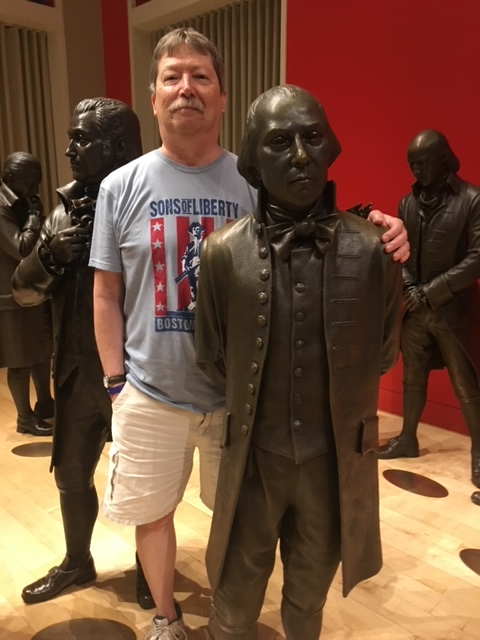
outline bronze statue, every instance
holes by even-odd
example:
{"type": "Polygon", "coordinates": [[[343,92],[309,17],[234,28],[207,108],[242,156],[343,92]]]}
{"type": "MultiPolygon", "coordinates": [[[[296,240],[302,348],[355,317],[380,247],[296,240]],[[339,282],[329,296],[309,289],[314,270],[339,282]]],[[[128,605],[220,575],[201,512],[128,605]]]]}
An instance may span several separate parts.
{"type": "Polygon", "coordinates": [[[42,203],[38,195],[42,176],[41,165],[35,156],[25,152],[15,152],[8,156],[3,166],[0,189],[0,367],[7,367],[7,383],[17,411],[17,432],[39,436],[52,435],[52,425],[44,420],[53,417],[54,405],[50,387],[52,350],[51,317],[49,303],[29,309],[23,308],[15,301],[12,292],[11,278],[19,262],[32,251],[37,241],[44,218],[42,203]],[[30,377],[34,383],[37,399],[33,411],[30,402],[30,377]]]}
{"type": "Polygon", "coordinates": [[[397,358],[400,331],[401,271],[383,251],[379,230],[358,216],[337,210],[333,183],[328,181],[328,169],[341,151],[321,105],[312,95],[296,86],[277,86],[261,95],[251,106],[238,161],[239,172],[259,191],[259,203],[254,213],[211,234],[203,243],[196,315],[196,355],[201,370],[226,392],[226,414],[220,472],[206,561],[214,605],[208,628],[215,639],[253,640],[279,539],[284,571],[281,611],[286,640],[316,640],[320,635],[324,601],[341,560],[344,596],[358,583],[378,572],[382,564],[378,509],[377,444],[378,431],[377,398],[380,375],[392,367],[397,358]]]}
{"type": "Polygon", "coordinates": [[[379,451],[379,458],[418,457],[419,449],[416,431],[426,400],[429,373],[432,368],[446,367],[471,437],[471,477],[474,485],[480,488],[480,363],[478,357],[478,327],[473,325],[473,311],[480,302],[477,281],[480,276],[480,189],[457,176],[460,165],[445,136],[438,131],[426,130],[415,136],[408,148],[407,159],[416,181],[412,188],[412,193],[404,197],[399,204],[399,217],[404,221],[411,245],[410,257],[403,269],[405,313],[402,330],[403,382],[403,425],[401,433],[387,442],[379,451]]]}
{"type": "Polygon", "coordinates": [[[35,250],[20,263],[13,276],[13,292],[17,302],[27,307],[52,299],[55,348],[54,367],[54,384],[56,403],[52,464],[59,493],[66,544],[66,555],[60,565],[50,570],[47,575],[24,588],[22,597],[27,604],[50,600],[71,585],[79,585],[95,579],[96,573],[90,550],[91,539],[98,510],[98,500],[94,482],[94,472],[109,432],[111,417],[111,402],[103,381],[103,373],[96,346],[93,322],[93,270],[88,265],[90,243],[95,216],[95,202],[101,181],[112,171],[141,155],[140,126],[136,115],[125,103],[107,98],[84,99],[75,107],[68,131],[69,144],[65,153],[69,157],[74,181],[57,190],[61,202],[44,222],[35,250]]]}

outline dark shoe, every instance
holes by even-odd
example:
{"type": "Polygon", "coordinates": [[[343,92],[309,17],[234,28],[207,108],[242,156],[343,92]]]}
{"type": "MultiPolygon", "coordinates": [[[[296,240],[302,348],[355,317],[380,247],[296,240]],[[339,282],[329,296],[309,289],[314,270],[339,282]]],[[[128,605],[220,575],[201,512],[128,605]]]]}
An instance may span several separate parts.
{"type": "Polygon", "coordinates": [[[378,459],[394,459],[402,457],[406,457],[410,458],[419,457],[419,448],[418,441],[416,438],[408,440],[403,440],[399,436],[389,439],[387,443],[379,448],[378,453],[378,459]]]}
{"type": "Polygon", "coordinates": [[[476,455],[472,457],[472,461],[471,465],[472,473],[471,479],[473,484],[478,488],[480,488],[480,456],[476,455]]]}
{"type": "Polygon", "coordinates": [[[17,427],[16,431],[19,433],[28,433],[35,436],[48,436],[52,435],[53,429],[52,425],[42,420],[34,414],[29,418],[17,418],[17,427]]]}
{"type": "Polygon", "coordinates": [[[476,491],[472,493],[471,498],[472,502],[477,505],[480,506],[480,491],[476,491]]]}
{"type": "Polygon", "coordinates": [[[42,420],[52,419],[54,415],[54,400],[52,399],[48,402],[41,403],[37,401],[35,404],[34,409],[35,415],[42,420]]]}
{"type": "Polygon", "coordinates": [[[155,603],[152,596],[150,589],[148,585],[139,559],[138,554],[136,554],[136,596],[137,602],[141,608],[145,610],[149,610],[155,608],[155,603]]]}
{"type": "Polygon", "coordinates": [[[23,589],[21,596],[25,603],[37,603],[47,601],[58,595],[65,589],[73,585],[81,585],[96,579],[96,572],[93,559],[90,554],[83,564],[76,569],[69,571],[64,571],[58,567],[54,567],[43,577],[23,589]]]}

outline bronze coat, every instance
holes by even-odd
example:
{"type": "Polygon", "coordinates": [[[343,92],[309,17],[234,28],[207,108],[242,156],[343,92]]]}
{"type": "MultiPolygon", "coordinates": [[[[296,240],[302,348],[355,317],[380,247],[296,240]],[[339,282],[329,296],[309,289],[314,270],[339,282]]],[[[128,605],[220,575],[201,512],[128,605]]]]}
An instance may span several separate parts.
{"type": "MultiPolygon", "coordinates": [[[[324,258],[324,290],[318,293],[324,306],[325,333],[330,377],[330,404],[338,463],[342,532],[343,590],[345,595],[360,581],[377,573],[382,565],[378,504],[378,475],[376,450],[378,442],[377,399],[380,375],[392,367],[397,359],[400,331],[401,269],[384,252],[380,239],[381,232],[372,224],[352,214],[340,213],[334,241],[324,258]]],[[[226,388],[226,419],[223,450],[211,531],[207,552],[207,570],[212,589],[216,589],[220,579],[241,483],[245,471],[265,358],[268,352],[270,301],[272,296],[271,257],[259,211],[210,235],[202,247],[198,305],[196,312],[196,339],[197,361],[202,370],[220,386],[226,388]]]]}
{"type": "MultiPolygon", "coordinates": [[[[83,185],[77,182],[73,182],[57,190],[61,203],[52,212],[43,225],[38,243],[32,253],[19,264],[12,279],[13,293],[18,303],[24,306],[36,305],[48,299],[52,300],[52,315],[54,338],[54,361],[53,370],[54,390],[61,386],[78,366],[92,384],[86,392],[94,393],[107,426],[111,422],[111,403],[103,384],[103,372],[96,345],[93,320],[93,269],[84,264],[61,269],[56,273],[46,270],[38,256],[38,247],[44,237],[51,238],[60,231],[73,225],[67,210],[72,199],[81,198],[85,195],[83,185]],[[69,358],[65,357],[65,330],[68,325],[69,336],[73,341],[73,348],[69,353],[69,358]],[[67,300],[74,303],[68,305],[67,300]]],[[[52,466],[58,465],[60,461],[56,456],[58,440],[61,436],[61,425],[55,424],[52,466]]],[[[61,396],[56,394],[56,401],[61,396]]]]}

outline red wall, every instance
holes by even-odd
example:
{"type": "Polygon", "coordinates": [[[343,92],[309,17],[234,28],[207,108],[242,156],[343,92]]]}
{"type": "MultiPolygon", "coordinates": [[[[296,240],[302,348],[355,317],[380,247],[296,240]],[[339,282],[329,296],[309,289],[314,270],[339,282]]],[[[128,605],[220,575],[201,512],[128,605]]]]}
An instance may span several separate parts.
{"type": "MultiPolygon", "coordinates": [[[[458,3],[445,0],[306,0],[301,2],[289,0],[287,4],[287,55],[286,78],[288,82],[307,88],[324,104],[331,123],[343,146],[343,152],[330,173],[337,182],[340,206],[372,201],[376,207],[394,214],[400,197],[409,190],[412,178],[405,160],[406,147],[416,133],[426,128],[437,128],[446,134],[462,165],[460,176],[480,184],[480,39],[477,34],[480,21],[480,1],[464,0],[458,3]]],[[[424,421],[463,432],[465,426],[445,371],[432,373],[429,388],[429,400],[423,416],[424,421]]],[[[382,409],[401,414],[401,364],[383,379],[380,403],[382,409]]]]}
{"type": "Polygon", "coordinates": [[[129,48],[128,15],[128,8],[126,0],[101,0],[103,28],[104,54],[105,77],[106,97],[122,100],[131,107],[131,82],[129,48]]]}

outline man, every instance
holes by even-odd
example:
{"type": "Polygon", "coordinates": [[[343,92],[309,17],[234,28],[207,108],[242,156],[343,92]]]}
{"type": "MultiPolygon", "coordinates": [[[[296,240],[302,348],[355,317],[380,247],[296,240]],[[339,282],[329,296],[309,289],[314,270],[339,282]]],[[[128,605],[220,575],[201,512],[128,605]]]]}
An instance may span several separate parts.
{"type": "Polygon", "coordinates": [[[57,190],[61,203],[55,208],[44,224],[34,251],[20,263],[13,277],[13,289],[16,300],[24,306],[36,305],[51,298],[55,341],[54,384],[56,403],[52,465],[59,494],[66,544],[66,555],[60,565],[50,570],[47,575],[24,588],[22,597],[26,603],[34,603],[49,600],[71,585],[78,585],[94,580],[97,574],[90,551],[91,538],[98,510],[98,501],[94,481],[94,472],[108,435],[111,417],[111,402],[104,386],[102,369],[96,348],[93,325],[93,270],[88,267],[89,250],[95,214],[95,203],[101,181],[113,170],[141,155],[140,129],[137,115],[121,101],[104,98],[84,99],[75,107],[68,132],[69,142],[66,154],[70,161],[74,181],[57,190]]]}
{"type": "Polygon", "coordinates": [[[288,84],[271,89],[260,96],[251,106],[238,160],[239,171],[259,192],[259,204],[252,215],[215,233],[205,241],[202,252],[196,319],[197,363],[210,379],[226,390],[226,418],[218,486],[207,553],[207,570],[213,593],[213,613],[208,627],[214,639],[254,640],[268,578],[273,569],[278,539],[284,567],[281,614],[287,640],[316,640],[320,635],[323,605],[340,560],[342,564],[344,596],[360,581],[374,575],[381,568],[376,447],[378,433],[377,400],[380,375],[395,364],[399,343],[401,290],[400,269],[384,254],[378,229],[353,214],[340,212],[335,206],[333,183],[327,181],[328,169],[340,152],[340,146],[327,121],[323,108],[310,93],[288,84]]]}
{"type": "Polygon", "coordinates": [[[420,133],[412,140],[408,148],[408,162],[416,180],[411,193],[402,199],[399,206],[399,217],[404,221],[412,246],[411,254],[403,269],[405,312],[402,331],[403,379],[403,425],[401,433],[380,448],[379,457],[385,459],[404,457],[419,457],[419,447],[416,435],[418,425],[426,400],[429,373],[431,368],[446,367],[471,437],[471,478],[474,485],[480,488],[480,390],[478,348],[478,328],[474,324],[474,312],[480,301],[476,282],[480,275],[480,189],[457,176],[460,165],[445,136],[440,132],[428,130],[420,133]]]}
{"type": "Polygon", "coordinates": [[[17,411],[17,432],[40,436],[52,435],[52,426],[43,419],[53,417],[53,400],[50,389],[52,345],[49,304],[29,309],[21,308],[13,298],[11,278],[19,262],[32,251],[38,238],[44,217],[42,202],[38,196],[42,175],[41,167],[37,158],[27,152],[14,152],[7,157],[3,166],[0,189],[0,367],[7,367],[7,383],[17,411]],[[33,411],[30,402],[30,379],[34,382],[37,398],[33,411]]]}
{"type": "MultiPolygon", "coordinates": [[[[237,174],[235,157],[218,146],[220,127],[226,99],[222,62],[212,42],[192,29],[175,29],[160,40],[154,51],[151,68],[152,105],[163,146],[108,177],[100,188],[90,264],[95,267],[95,332],[105,375],[127,377],[127,382],[113,405],[111,460],[109,486],[103,505],[106,516],[120,523],[135,525],[137,548],[157,609],[148,639],[186,637],[180,609],[174,598],[173,582],[176,548],[173,518],[191,472],[194,448],[200,449],[201,498],[211,509],[215,492],[225,396],[195,366],[193,330],[196,289],[188,278],[181,278],[183,257],[188,254],[193,222],[200,224],[194,246],[211,231],[250,212],[256,201],[256,192],[237,174]]],[[[395,258],[400,259],[409,251],[402,233],[393,240],[392,250],[402,246],[395,258]]],[[[398,227],[386,235],[389,240],[399,231],[398,227]]]]}

